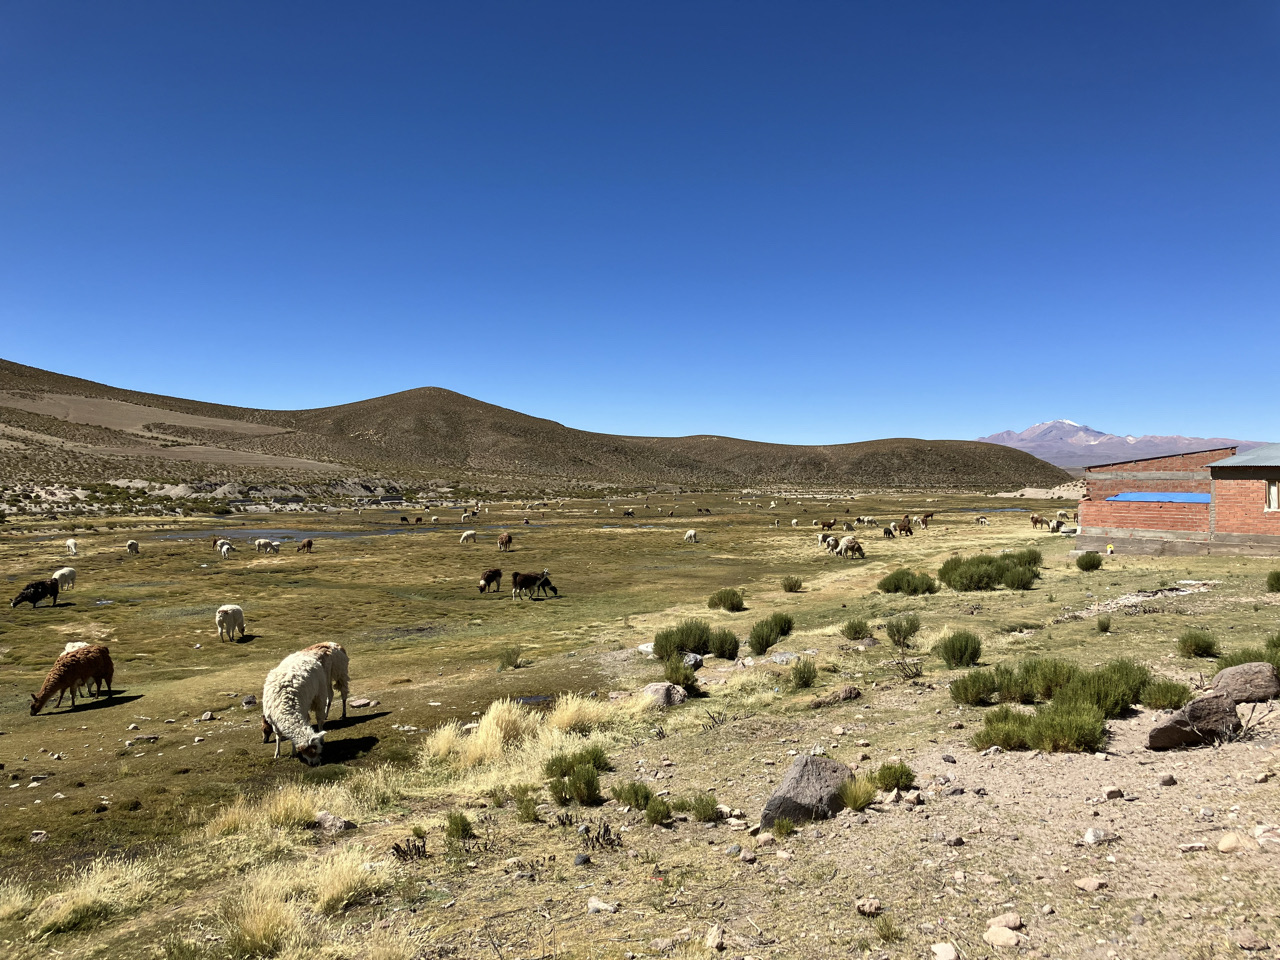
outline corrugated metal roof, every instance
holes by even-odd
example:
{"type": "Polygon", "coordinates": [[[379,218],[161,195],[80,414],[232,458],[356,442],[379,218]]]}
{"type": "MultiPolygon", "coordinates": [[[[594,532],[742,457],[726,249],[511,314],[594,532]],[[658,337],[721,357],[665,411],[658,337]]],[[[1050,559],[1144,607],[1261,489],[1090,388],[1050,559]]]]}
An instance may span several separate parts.
{"type": "Polygon", "coordinates": [[[1280,442],[1261,446],[1242,454],[1237,454],[1209,464],[1210,467],[1260,466],[1265,467],[1280,467],[1280,442]]]}
{"type": "Polygon", "coordinates": [[[1191,456],[1223,450],[1236,450],[1236,446],[1226,446],[1224,447],[1206,448],[1198,450],[1181,451],[1162,454],[1146,457],[1115,461],[1105,463],[1088,465],[1083,468],[1087,471],[1097,470],[1106,467],[1120,466],[1131,463],[1142,463],[1156,460],[1173,459],[1178,457],[1191,456]]]}
{"type": "Polygon", "coordinates": [[[1157,492],[1139,491],[1137,492],[1124,492],[1105,498],[1110,502],[1143,502],[1166,503],[1200,503],[1207,504],[1211,502],[1211,497],[1210,493],[1186,492],[1157,492]]]}

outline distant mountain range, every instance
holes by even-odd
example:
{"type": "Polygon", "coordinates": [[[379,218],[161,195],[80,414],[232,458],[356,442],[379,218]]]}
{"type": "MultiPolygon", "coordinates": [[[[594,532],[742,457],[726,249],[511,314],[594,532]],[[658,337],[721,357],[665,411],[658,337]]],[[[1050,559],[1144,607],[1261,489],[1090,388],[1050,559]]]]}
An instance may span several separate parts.
{"type": "Polygon", "coordinates": [[[1060,467],[1075,468],[1126,460],[1133,460],[1236,445],[1241,452],[1263,445],[1266,441],[1247,441],[1225,438],[1208,438],[1148,435],[1137,437],[1130,435],[1122,436],[1102,432],[1070,420],[1061,419],[1035,425],[1020,432],[1008,430],[977,439],[981,442],[994,443],[1019,449],[1060,467]]]}

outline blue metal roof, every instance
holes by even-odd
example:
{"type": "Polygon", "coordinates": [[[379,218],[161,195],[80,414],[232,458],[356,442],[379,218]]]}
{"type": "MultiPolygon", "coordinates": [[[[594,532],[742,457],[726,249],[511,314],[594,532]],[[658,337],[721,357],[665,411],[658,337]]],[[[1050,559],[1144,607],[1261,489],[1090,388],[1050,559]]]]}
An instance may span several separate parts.
{"type": "Polygon", "coordinates": [[[1143,502],[1166,503],[1200,503],[1207,504],[1211,502],[1211,497],[1209,493],[1182,492],[1152,492],[1140,491],[1138,492],[1123,492],[1105,499],[1111,502],[1143,502]]]}

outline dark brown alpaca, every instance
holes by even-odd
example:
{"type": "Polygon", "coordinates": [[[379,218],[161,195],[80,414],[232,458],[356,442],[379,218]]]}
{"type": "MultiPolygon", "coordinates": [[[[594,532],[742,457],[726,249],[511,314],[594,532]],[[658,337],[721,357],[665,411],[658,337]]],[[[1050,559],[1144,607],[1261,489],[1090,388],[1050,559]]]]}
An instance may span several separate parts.
{"type": "Polygon", "coordinates": [[[31,716],[37,715],[50,698],[56,693],[58,697],[55,707],[61,706],[64,694],[70,692],[71,706],[75,706],[77,689],[81,686],[95,685],[94,697],[99,696],[104,680],[110,696],[114,669],[108,648],[102,645],[90,645],[61,654],[49,672],[39,693],[32,695],[31,716]]]}

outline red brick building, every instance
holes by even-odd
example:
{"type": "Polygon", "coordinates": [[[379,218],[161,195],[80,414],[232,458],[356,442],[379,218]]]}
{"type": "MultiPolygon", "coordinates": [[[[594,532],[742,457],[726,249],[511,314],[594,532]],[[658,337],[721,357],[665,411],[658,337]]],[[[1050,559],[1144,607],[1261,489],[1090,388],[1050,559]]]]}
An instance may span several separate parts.
{"type": "Polygon", "coordinates": [[[1271,444],[1237,455],[1234,447],[1094,466],[1086,468],[1086,497],[1080,504],[1080,532],[1077,538],[1077,549],[1103,551],[1112,543],[1117,553],[1164,554],[1235,554],[1280,555],[1280,444],[1271,444]]]}

